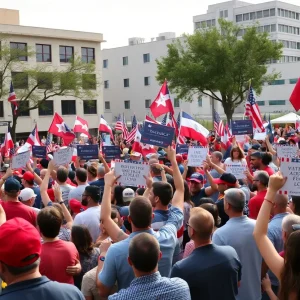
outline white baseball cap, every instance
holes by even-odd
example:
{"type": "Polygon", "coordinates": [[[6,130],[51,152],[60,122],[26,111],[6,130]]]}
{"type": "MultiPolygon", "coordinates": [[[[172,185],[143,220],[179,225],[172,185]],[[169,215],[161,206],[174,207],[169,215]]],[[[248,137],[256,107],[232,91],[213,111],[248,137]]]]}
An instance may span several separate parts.
{"type": "Polygon", "coordinates": [[[31,188],[24,188],[20,193],[18,198],[19,198],[20,201],[27,201],[31,199],[32,198],[37,196],[31,188]]]}
{"type": "Polygon", "coordinates": [[[123,191],[122,196],[123,194],[123,201],[126,202],[131,202],[135,197],[135,192],[130,188],[125,188],[123,191]]]}

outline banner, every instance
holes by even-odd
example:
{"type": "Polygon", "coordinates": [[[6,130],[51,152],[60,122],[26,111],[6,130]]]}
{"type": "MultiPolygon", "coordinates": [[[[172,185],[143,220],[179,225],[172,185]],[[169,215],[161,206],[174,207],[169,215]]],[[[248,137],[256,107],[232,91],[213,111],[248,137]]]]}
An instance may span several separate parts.
{"type": "Polygon", "coordinates": [[[208,149],[207,147],[195,146],[190,146],[188,152],[188,158],[187,156],[188,162],[188,166],[197,167],[201,166],[206,159],[206,157],[208,153],[208,149]]]}
{"type": "Polygon", "coordinates": [[[172,145],[172,143],[174,136],[175,130],[173,127],[169,127],[158,124],[156,124],[145,121],[144,124],[141,139],[141,143],[143,143],[160,147],[165,148],[166,148],[170,145],[172,145]]]}
{"type": "Polygon", "coordinates": [[[233,120],[231,124],[232,135],[241,135],[248,134],[252,135],[253,133],[253,127],[252,120],[233,120]]]}
{"type": "Polygon", "coordinates": [[[32,148],[32,156],[38,158],[46,158],[47,155],[46,146],[41,146],[33,145],[32,148]]]}
{"type": "Polygon", "coordinates": [[[12,164],[11,168],[14,169],[19,169],[25,167],[26,165],[30,160],[30,151],[25,151],[27,152],[24,152],[17,154],[12,157],[12,164]]]}
{"type": "Polygon", "coordinates": [[[118,179],[117,184],[124,186],[128,186],[145,187],[146,185],[146,181],[144,177],[144,176],[148,176],[149,172],[149,166],[147,163],[141,162],[126,162],[117,160],[116,159],[114,168],[115,170],[115,175],[117,178],[120,174],[122,176],[118,179]]]}
{"type": "Polygon", "coordinates": [[[282,194],[287,194],[290,196],[300,196],[300,159],[295,158],[289,159],[291,158],[282,158],[281,161],[280,170],[284,177],[287,177],[287,181],[283,187],[279,192],[282,194]]]}
{"type": "Polygon", "coordinates": [[[58,150],[54,152],[53,157],[54,157],[53,159],[56,166],[58,166],[68,164],[71,162],[73,153],[73,148],[71,147],[63,147],[58,150]]]}
{"type": "Polygon", "coordinates": [[[259,141],[260,140],[264,141],[266,137],[266,132],[255,132],[253,139],[254,137],[254,139],[259,141]]]}
{"type": "Polygon", "coordinates": [[[81,158],[82,159],[88,160],[93,159],[98,159],[99,157],[99,149],[97,144],[95,145],[77,145],[77,156],[81,158]]]}
{"type": "Polygon", "coordinates": [[[233,174],[236,178],[237,179],[244,179],[246,178],[245,171],[247,171],[247,165],[237,164],[233,164],[235,163],[227,165],[225,165],[226,171],[228,173],[229,173],[233,174]]]}
{"type": "Polygon", "coordinates": [[[276,149],[278,158],[295,158],[298,154],[298,146],[294,145],[294,146],[278,144],[276,144],[276,149]]]}
{"type": "Polygon", "coordinates": [[[176,147],[176,154],[183,154],[188,153],[189,146],[185,144],[177,144],[176,147]]]}
{"type": "Polygon", "coordinates": [[[121,151],[119,146],[115,146],[111,145],[113,146],[102,146],[102,152],[104,155],[106,159],[119,159],[121,154],[121,151]]]}

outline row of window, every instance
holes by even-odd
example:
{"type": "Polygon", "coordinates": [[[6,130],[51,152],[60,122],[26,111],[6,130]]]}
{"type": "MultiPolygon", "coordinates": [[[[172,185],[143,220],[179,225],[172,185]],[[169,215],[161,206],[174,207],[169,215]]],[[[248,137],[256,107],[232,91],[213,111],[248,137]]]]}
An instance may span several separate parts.
{"type": "MultiPolygon", "coordinates": [[[[276,24],[269,24],[271,25],[258,26],[256,27],[258,32],[268,32],[268,33],[272,32],[276,32],[276,24]]],[[[248,28],[241,28],[238,33],[238,36],[242,36],[246,33],[247,29],[248,28]]]]}
{"type": "MultiPolygon", "coordinates": [[[[145,63],[149,63],[150,61],[150,53],[145,53],[147,54],[143,54],[143,62],[145,63]]],[[[124,56],[126,57],[122,57],[122,62],[123,66],[127,66],[129,63],[129,61],[128,56],[124,56]]],[[[103,68],[108,68],[109,64],[109,63],[108,59],[104,59],[103,62],[103,68]]]]}
{"type": "Polygon", "coordinates": [[[216,19],[210,19],[212,20],[208,20],[197,22],[195,22],[195,28],[197,29],[201,28],[212,27],[216,26],[216,19]]]}
{"type": "Polygon", "coordinates": [[[282,56],[278,62],[282,63],[289,62],[295,62],[300,61],[300,57],[294,56],[282,56]]]}
{"type": "MultiPolygon", "coordinates": [[[[52,54],[51,45],[45,44],[36,44],[36,62],[52,62],[52,54]]],[[[28,61],[27,50],[27,43],[11,42],[9,47],[16,52],[23,55],[18,55],[18,60],[23,61],[28,61]]],[[[59,46],[60,62],[64,63],[68,63],[73,59],[74,55],[74,46],[59,46]]],[[[81,47],[81,53],[82,61],[86,63],[95,62],[95,48],[81,47]]]]}
{"type": "MultiPolygon", "coordinates": [[[[17,89],[27,89],[29,86],[29,77],[27,73],[21,72],[11,72],[11,76],[14,88],[17,89]]],[[[52,73],[41,72],[37,76],[37,81],[38,89],[53,89],[53,82],[52,73]]],[[[96,90],[96,74],[82,74],[82,88],[88,90],[96,90]]],[[[68,74],[61,74],[61,80],[60,85],[62,89],[74,89],[75,87],[71,85],[73,84],[72,80],[69,80],[68,74]]]]}
{"type": "Polygon", "coordinates": [[[299,32],[299,27],[290,26],[281,24],[278,24],[278,31],[280,32],[292,34],[299,35],[300,31],[299,32]]]}
{"type": "MultiPolygon", "coordinates": [[[[76,100],[61,100],[61,111],[62,115],[76,115],[76,100]]],[[[46,100],[40,108],[38,108],[38,115],[41,116],[49,116],[54,115],[54,101],[52,100],[46,100]]],[[[86,114],[97,114],[97,100],[84,100],[83,103],[83,113],[86,114]]],[[[0,101],[0,118],[4,118],[4,101],[0,101]]],[[[26,117],[30,116],[30,111],[21,111],[22,109],[20,109],[19,116],[22,117],[26,117]]],[[[29,107],[29,102],[27,101],[22,101],[20,102],[21,108],[25,109],[29,107]]]]}
{"type": "MultiPolygon", "coordinates": [[[[125,88],[130,87],[129,80],[129,78],[125,78],[127,79],[123,79],[123,85],[125,88]]],[[[144,77],[144,86],[149,86],[150,84],[150,77],[148,76],[146,77],[144,77]]],[[[107,89],[109,88],[109,80],[105,80],[104,83],[104,88],[107,89]]]]}
{"type": "MultiPolygon", "coordinates": [[[[279,80],[275,80],[269,83],[269,85],[282,85],[286,84],[286,80],[284,79],[277,79],[279,80]]],[[[288,79],[287,85],[288,84],[296,84],[298,79],[296,78],[292,78],[294,79],[288,79]]]]}
{"type": "Polygon", "coordinates": [[[296,49],[300,49],[300,42],[290,41],[284,40],[280,40],[278,41],[282,43],[284,48],[296,49]]]}
{"type": "Polygon", "coordinates": [[[236,20],[237,24],[239,22],[253,20],[269,17],[275,16],[275,8],[271,8],[273,9],[269,9],[252,12],[248,13],[240,14],[236,15],[236,20]]]}
{"type": "MultiPolygon", "coordinates": [[[[268,103],[268,105],[272,106],[279,105],[286,105],[286,100],[269,100],[268,103]]],[[[265,106],[267,101],[256,101],[259,106],[265,106]]]]}
{"type": "Polygon", "coordinates": [[[299,13],[297,12],[295,12],[279,8],[278,9],[278,16],[288,18],[299,20],[299,13]]]}

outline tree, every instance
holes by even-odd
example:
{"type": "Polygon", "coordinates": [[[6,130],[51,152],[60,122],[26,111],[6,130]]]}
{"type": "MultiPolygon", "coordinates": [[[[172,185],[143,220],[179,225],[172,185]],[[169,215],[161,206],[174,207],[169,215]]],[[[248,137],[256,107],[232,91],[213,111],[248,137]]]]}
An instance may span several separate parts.
{"type": "Polygon", "coordinates": [[[12,121],[11,134],[14,140],[16,136],[16,126],[19,115],[38,108],[46,108],[46,101],[56,96],[71,96],[78,99],[89,100],[93,99],[97,96],[96,92],[96,88],[99,84],[97,80],[97,75],[95,72],[95,65],[93,62],[89,63],[82,62],[81,57],[73,57],[64,67],[58,68],[45,64],[27,64],[28,59],[37,56],[35,52],[25,46],[17,45],[8,42],[9,38],[7,36],[0,38],[1,44],[0,56],[2,59],[0,66],[0,98],[5,100],[8,96],[10,83],[12,80],[19,105],[18,111],[15,115],[12,111],[12,121]]]}
{"type": "Polygon", "coordinates": [[[180,99],[191,102],[194,95],[206,95],[210,96],[215,100],[221,102],[228,121],[232,119],[235,108],[245,100],[250,82],[258,94],[260,93],[264,82],[270,82],[278,77],[279,73],[273,72],[267,76],[267,64],[271,59],[278,60],[282,54],[282,44],[270,40],[267,32],[258,32],[258,27],[248,27],[244,29],[230,22],[220,19],[219,22],[220,28],[216,28],[202,29],[191,35],[186,35],[181,39],[177,39],[175,42],[168,45],[168,55],[157,61],[158,70],[157,75],[157,80],[162,82],[167,78],[170,89],[176,93],[180,99]],[[245,35],[238,37],[242,29],[245,35]]]}

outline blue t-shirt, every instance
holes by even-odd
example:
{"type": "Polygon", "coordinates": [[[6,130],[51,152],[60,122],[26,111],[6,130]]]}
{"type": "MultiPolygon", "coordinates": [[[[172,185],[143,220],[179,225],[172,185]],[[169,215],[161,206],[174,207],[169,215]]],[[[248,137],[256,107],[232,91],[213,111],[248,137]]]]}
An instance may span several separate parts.
{"type": "Polygon", "coordinates": [[[196,248],[188,257],[176,263],[172,268],[171,277],[177,277],[181,278],[187,282],[189,286],[191,294],[191,298],[194,300],[199,299],[217,299],[228,300],[237,299],[238,289],[238,283],[241,279],[241,264],[235,250],[229,246],[219,246],[212,244],[196,248]]]}
{"type": "Polygon", "coordinates": [[[37,196],[36,196],[34,205],[33,206],[33,207],[41,209],[39,208],[42,208],[41,205],[42,200],[41,202],[40,188],[38,187],[33,187],[30,189],[32,189],[37,196]]]}
{"type": "Polygon", "coordinates": [[[207,197],[206,193],[205,192],[205,188],[203,188],[196,194],[191,196],[191,201],[194,203],[195,207],[199,206],[199,202],[201,198],[206,197],[207,197]]]}
{"type": "Polygon", "coordinates": [[[73,285],[63,283],[59,283],[55,281],[50,281],[47,277],[43,276],[41,277],[12,284],[5,288],[0,296],[1,300],[30,300],[34,299],[49,300],[57,299],[62,300],[85,300],[85,299],[81,292],[73,285]]]}

